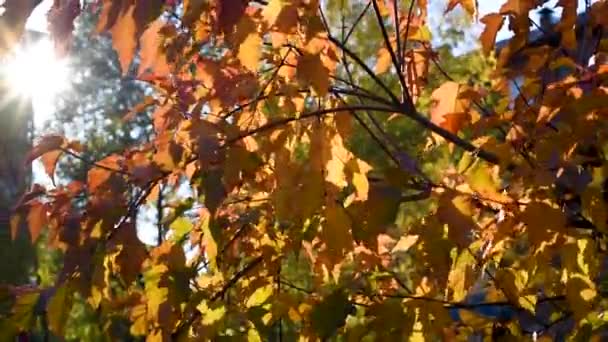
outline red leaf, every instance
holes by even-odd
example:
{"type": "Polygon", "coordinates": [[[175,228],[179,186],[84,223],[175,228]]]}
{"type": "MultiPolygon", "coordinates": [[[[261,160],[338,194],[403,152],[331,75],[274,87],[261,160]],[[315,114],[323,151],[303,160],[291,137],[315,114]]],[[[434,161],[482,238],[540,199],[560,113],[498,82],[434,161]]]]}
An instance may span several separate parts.
{"type": "Polygon", "coordinates": [[[72,32],[74,29],[74,20],[80,15],[81,11],[80,0],[54,0],[53,6],[52,6],[47,15],[48,19],[49,31],[55,43],[55,48],[59,55],[64,55],[68,52],[72,38],[72,32]]]}
{"type": "Polygon", "coordinates": [[[234,28],[241,18],[245,12],[247,5],[247,3],[241,0],[217,0],[216,8],[218,26],[221,32],[226,33],[230,33],[234,28]]]}

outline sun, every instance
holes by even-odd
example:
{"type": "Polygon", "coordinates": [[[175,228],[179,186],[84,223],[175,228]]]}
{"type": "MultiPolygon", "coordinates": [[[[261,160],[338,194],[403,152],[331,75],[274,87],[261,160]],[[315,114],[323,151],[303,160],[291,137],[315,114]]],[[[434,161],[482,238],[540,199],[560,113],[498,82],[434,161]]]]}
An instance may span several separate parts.
{"type": "Polygon", "coordinates": [[[32,43],[20,45],[0,65],[0,74],[8,86],[9,90],[9,97],[33,101],[36,121],[44,121],[50,118],[53,111],[54,100],[59,93],[68,87],[70,75],[67,58],[58,58],[54,51],[53,43],[45,36],[32,43]]]}

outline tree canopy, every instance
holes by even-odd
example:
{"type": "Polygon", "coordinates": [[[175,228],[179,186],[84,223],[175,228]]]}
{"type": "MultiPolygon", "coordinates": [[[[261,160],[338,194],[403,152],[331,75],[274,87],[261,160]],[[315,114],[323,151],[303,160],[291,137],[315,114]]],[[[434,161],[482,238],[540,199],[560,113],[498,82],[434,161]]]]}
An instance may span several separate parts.
{"type": "MultiPolygon", "coordinates": [[[[607,165],[604,153],[607,138],[605,65],[608,1],[587,2],[579,16],[576,0],[559,0],[560,13],[549,27],[532,21],[529,14],[547,4],[542,0],[506,0],[497,12],[479,18],[475,0],[445,0],[445,14],[460,10],[469,21],[483,24],[476,51],[465,57],[476,61],[476,68],[464,68],[454,56],[432,42],[427,0],[320,1],[316,0],[98,0],[81,8],[80,0],[55,0],[49,15],[49,27],[59,52],[69,51],[75,19],[84,12],[98,15],[97,34],[110,36],[124,80],[144,83],[154,91],[121,114],[129,123],[152,111],[152,131],[95,160],[85,157],[87,143],[55,134],[42,136],[26,158],[29,162],[40,158],[50,178],[54,178],[57,161],[76,157],[86,165],[87,178],[57,180],[53,186],[34,185],[14,209],[12,236],[19,236],[19,221],[26,221],[33,241],[45,230],[49,245],[64,252],[63,264],[52,286],[3,286],[1,333],[10,338],[45,321],[51,333],[62,337],[74,296],[81,296],[107,323],[103,328],[111,336],[117,320],[128,321],[130,335],[152,341],[220,340],[456,340],[476,335],[494,338],[547,339],[570,336],[586,340],[606,335],[607,165]],[[141,242],[138,231],[158,228],[158,243],[152,247],[141,242]],[[140,212],[158,207],[157,227],[138,219],[140,212]],[[514,37],[497,47],[496,35],[507,24],[514,37]],[[539,32],[550,40],[530,40],[539,32]]],[[[6,0],[3,17],[16,33],[21,32],[29,10],[28,1],[6,0]]]]}

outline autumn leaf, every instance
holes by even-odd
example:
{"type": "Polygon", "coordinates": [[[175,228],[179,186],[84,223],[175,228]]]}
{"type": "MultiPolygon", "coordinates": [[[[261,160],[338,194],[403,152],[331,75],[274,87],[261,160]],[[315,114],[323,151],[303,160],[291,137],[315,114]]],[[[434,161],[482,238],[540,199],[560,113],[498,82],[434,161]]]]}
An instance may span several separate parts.
{"type": "Polygon", "coordinates": [[[328,93],[330,81],[329,80],[329,72],[322,62],[319,55],[308,54],[304,54],[298,57],[297,68],[296,74],[298,79],[309,85],[318,96],[324,96],[328,93]]]}
{"type": "Polygon", "coordinates": [[[90,191],[95,191],[102,186],[111,186],[118,185],[120,178],[120,173],[122,170],[122,157],[117,155],[111,155],[96,163],[96,166],[92,167],[88,172],[87,179],[88,187],[90,191]]]}
{"type": "Polygon", "coordinates": [[[377,73],[375,74],[381,74],[385,73],[389,70],[392,65],[392,61],[391,56],[387,48],[384,47],[378,50],[377,59],[374,71],[377,73]]]}
{"type": "Polygon", "coordinates": [[[445,11],[445,13],[452,11],[456,6],[460,5],[468,14],[472,16],[476,16],[477,12],[477,0],[450,0],[445,11]]]}
{"type": "Polygon", "coordinates": [[[151,73],[156,77],[166,77],[171,71],[163,46],[163,36],[162,31],[166,24],[163,19],[158,19],[149,25],[140,38],[140,56],[141,60],[139,65],[138,76],[140,77],[147,72],[151,73]]]}
{"type": "Polygon", "coordinates": [[[263,17],[270,26],[274,25],[277,20],[281,14],[282,9],[285,5],[285,0],[270,0],[268,4],[264,9],[262,13],[263,17]]]}
{"type": "Polygon", "coordinates": [[[64,336],[64,330],[69,317],[73,302],[72,297],[72,292],[70,289],[68,284],[63,284],[58,287],[47,305],[46,313],[50,330],[58,336],[64,336]]]}
{"type": "Polygon", "coordinates": [[[97,28],[98,32],[109,31],[112,36],[112,43],[114,48],[118,54],[123,75],[127,73],[134,57],[137,48],[137,44],[147,25],[153,21],[160,15],[162,0],[128,2],[124,1],[107,1],[103,1],[103,6],[97,28]]]}
{"type": "Polygon", "coordinates": [[[246,301],[246,307],[250,308],[256,306],[260,305],[267,301],[272,294],[274,290],[273,288],[273,284],[269,284],[256,289],[246,301]]]}
{"type": "Polygon", "coordinates": [[[223,33],[230,33],[241,18],[245,12],[247,5],[246,1],[240,0],[216,0],[218,26],[223,33]]]}
{"type": "Polygon", "coordinates": [[[261,55],[262,38],[260,36],[257,32],[251,32],[239,46],[238,57],[243,65],[249,70],[253,72],[256,72],[258,68],[261,55]]]}
{"type": "Polygon", "coordinates": [[[405,252],[413,246],[418,240],[419,236],[417,235],[406,235],[408,236],[401,237],[397,243],[393,248],[391,252],[393,253],[398,252],[405,252]]]}
{"type": "MultiPolygon", "coordinates": [[[[30,164],[31,162],[47,153],[61,149],[66,143],[66,139],[60,135],[48,135],[43,137],[42,137],[34,147],[28,154],[25,159],[25,164],[30,164]]],[[[54,165],[49,164],[48,169],[45,162],[45,169],[47,170],[51,169],[54,170],[54,165]]],[[[46,162],[56,162],[56,159],[50,158],[46,162]]]]}
{"type": "Polygon", "coordinates": [[[30,238],[33,244],[35,243],[40,235],[43,227],[47,224],[47,208],[42,202],[34,201],[30,206],[28,213],[27,219],[29,228],[30,238]]]}
{"type": "Polygon", "coordinates": [[[531,242],[537,245],[544,241],[549,240],[555,232],[561,232],[566,226],[566,218],[560,210],[542,202],[532,202],[526,206],[525,210],[520,214],[520,220],[526,224],[528,228],[527,230],[530,237],[531,242]]]}
{"type": "Polygon", "coordinates": [[[469,101],[460,97],[462,86],[455,82],[448,81],[432,92],[431,98],[433,103],[430,113],[431,115],[431,121],[435,124],[454,134],[458,133],[470,120],[469,109],[469,101]]]}
{"type": "Polygon", "coordinates": [[[439,206],[437,210],[437,216],[439,220],[449,226],[449,233],[450,240],[454,242],[461,247],[466,246],[470,240],[470,232],[478,225],[472,220],[473,212],[473,207],[470,199],[466,195],[462,195],[447,191],[442,194],[439,200],[439,206]]]}
{"type": "Polygon", "coordinates": [[[311,321],[313,326],[320,337],[325,338],[331,337],[336,331],[338,329],[345,324],[345,319],[352,309],[352,305],[344,292],[340,290],[337,290],[328,296],[320,303],[314,307],[311,313],[311,321]]]}
{"type": "Polygon", "coordinates": [[[597,292],[593,283],[589,278],[581,275],[574,275],[569,278],[566,284],[566,298],[570,306],[573,310],[574,314],[576,320],[580,320],[586,317],[586,315],[593,309],[593,301],[597,295],[597,292]]]}
{"type": "Polygon", "coordinates": [[[485,54],[490,54],[494,50],[494,46],[496,39],[497,33],[501,28],[504,22],[504,18],[503,15],[496,13],[491,13],[484,16],[480,21],[485,25],[483,31],[480,36],[480,40],[482,48],[485,54]]]}

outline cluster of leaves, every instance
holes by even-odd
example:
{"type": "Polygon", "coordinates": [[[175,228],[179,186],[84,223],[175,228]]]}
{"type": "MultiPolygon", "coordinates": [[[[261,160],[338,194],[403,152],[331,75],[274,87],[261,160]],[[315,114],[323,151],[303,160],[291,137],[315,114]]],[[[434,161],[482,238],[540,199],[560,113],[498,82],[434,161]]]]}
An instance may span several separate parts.
{"type": "MultiPolygon", "coordinates": [[[[3,323],[7,332],[29,330],[41,315],[53,333],[61,336],[74,292],[85,298],[108,322],[108,331],[127,316],[131,334],[153,340],[197,340],[230,337],[256,341],[276,338],[327,339],[338,335],[351,339],[451,338],[475,334],[547,337],[574,334],[584,338],[604,333],[607,225],[606,162],[603,152],[606,140],[604,65],[586,63],[591,54],[600,62],[607,46],[600,33],[607,27],[608,1],[599,1],[587,8],[587,20],[582,27],[577,19],[577,0],[561,0],[560,44],[526,49],[530,28],[529,12],[546,2],[541,0],[507,0],[498,13],[486,15],[480,41],[484,52],[493,52],[497,32],[507,19],[514,36],[499,54],[491,79],[484,84],[448,79],[437,86],[428,80],[430,66],[443,63],[429,41],[427,1],[354,0],[357,16],[327,15],[325,5],[316,0],[211,0],[165,1],[99,0],[99,32],[110,32],[124,74],[137,59],[137,78],[155,88],[155,94],[131,110],[126,119],[133,119],[146,108],[153,108],[153,139],[90,163],[86,181],[75,180],[52,188],[36,187],[20,201],[13,222],[26,218],[34,240],[46,226],[50,245],[63,250],[66,259],[54,285],[46,288],[15,288],[6,292],[11,314],[3,323]],[[158,225],[165,228],[156,247],[147,247],[137,238],[137,211],[147,203],[163,202],[163,193],[187,187],[191,196],[167,204],[158,225]],[[417,123],[429,144],[415,156],[395,140],[388,127],[404,121],[417,123]],[[351,39],[353,33],[373,23],[380,34],[375,56],[361,55],[351,39]],[[365,160],[349,142],[355,128],[364,131],[383,157],[365,160]],[[446,166],[429,174],[419,162],[439,149],[451,152],[446,166]],[[396,224],[400,210],[410,202],[426,201],[430,207],[405,224],[396,224]],[[431,93],[431,104],[421,103],[424,92],[431,93]],[[524,60],[511,69],[513,57],[524,60]]],[[[28,159],[41,158],[51,178],[58,159],[66,155],[78,158],[84,145],[57,135],[42,137],[28,159]]],[[[446,11],[461,7],[475,18],[475,0],[449,0],[446,11]]]]}

